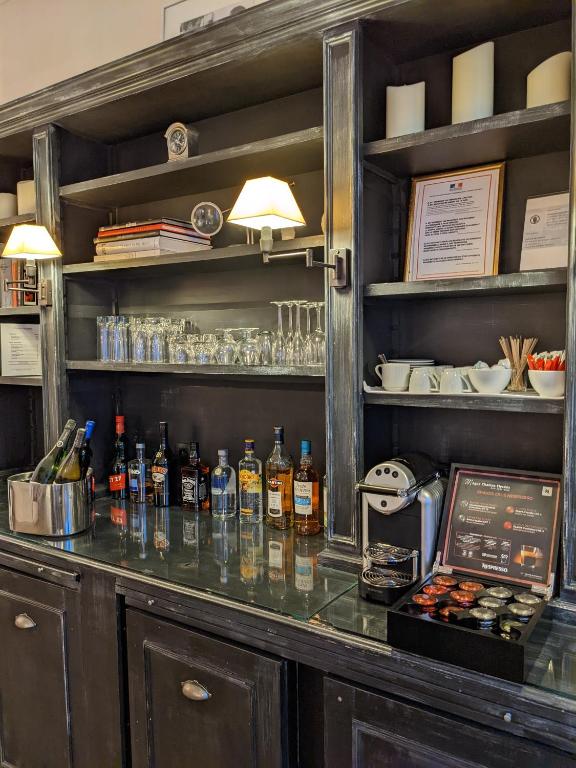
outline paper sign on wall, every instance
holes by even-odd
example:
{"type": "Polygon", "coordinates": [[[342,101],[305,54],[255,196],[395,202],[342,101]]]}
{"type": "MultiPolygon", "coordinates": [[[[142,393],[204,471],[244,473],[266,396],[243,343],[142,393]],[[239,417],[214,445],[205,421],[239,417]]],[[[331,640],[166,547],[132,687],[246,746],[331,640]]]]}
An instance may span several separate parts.
{"type": "Polygon", "coordinates": [[[41,366],[39,336],[39,324],[1,323],[0,328],[1,372],[2,376],[41,376],[41,366]]]}
{"type": "Polygon", "coordinates": [[[568,262],[569,210],[569,192],[527,198],[520,268],[521,271],[562,267],[566,267],[568,262]]]}

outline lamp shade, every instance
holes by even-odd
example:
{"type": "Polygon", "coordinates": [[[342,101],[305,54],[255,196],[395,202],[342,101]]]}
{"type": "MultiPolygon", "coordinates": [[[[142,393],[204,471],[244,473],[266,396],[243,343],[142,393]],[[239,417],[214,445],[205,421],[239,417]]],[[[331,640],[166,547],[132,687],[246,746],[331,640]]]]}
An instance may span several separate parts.
{"type": "Polygon", "coordinates": [[[259,230],[268,227],[273,229],[302,226],[306,223],[287,182],[269,176],[247,180],[227,219],[228,222],[259,230]]]}
{"type": "Polygon", "coordinates": [[[2,253],[2,257],[25,259],[29,260],[50,259],[58,257],[62,255],[45,226],[39,225],[34,225],[22,224],[14,227],[2,253]]]}

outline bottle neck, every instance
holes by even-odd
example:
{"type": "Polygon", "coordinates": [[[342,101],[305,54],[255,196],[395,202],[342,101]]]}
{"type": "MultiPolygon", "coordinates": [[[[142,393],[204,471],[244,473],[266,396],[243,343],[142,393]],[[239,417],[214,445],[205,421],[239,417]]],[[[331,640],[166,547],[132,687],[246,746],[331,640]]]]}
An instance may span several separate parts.
{"type": "Polygon", "coordinates": [[[160,428],[160,447],[164,450],[167,446],[168,442],[167,425],[162,425],[160,428]]]}
{"type": "Polygon", "coordinates": [[[301,467],[306,467],[311,466],[313,462],[311,454],[307,453],[301,455],[300,463],[301,467]]]}
{"type": "Polygon", "coordinates": [[[252,449],[246,449],[245,452],[245,457],[249,459],[253,459],[255,454],[254,450],[252,449]]]}
{"type": "Polygon", "coordinates": [[[142,446],[136,446],[136,456],[138,461],[143,461],[145,458],[145,448],[142,446]]]}
{"type": "Polygon", "coordinates": [[[226,455],[219,455],[218,458],[218,462],[219,466],[224,467],[228,465],[228,456],[226,455]]]}
{"type": "Polygon", "coordinates": [[[189,450],[189,465],[195,465],[199,460],[199,447],[191,444],[189,450]]]}

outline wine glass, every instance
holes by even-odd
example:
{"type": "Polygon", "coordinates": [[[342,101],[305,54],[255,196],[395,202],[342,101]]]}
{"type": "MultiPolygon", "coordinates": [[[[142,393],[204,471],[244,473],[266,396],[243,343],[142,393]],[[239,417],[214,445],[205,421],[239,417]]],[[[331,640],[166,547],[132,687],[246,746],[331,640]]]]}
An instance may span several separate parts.
{"type": "Polygon", "coordinates": [[[312,365],[316,364],[316,353],[314,345],[314,341],[311,330],[311,310],[315,307],[314,303],[308,302],[304,304],[304,308],[306,311],[306,334],[304,338],[304,363],[307,365],[312,365]]]}
{"type": "Polygon", "coordinates": [[[285,362],[289,365],[293,364],[293,340],[294,336],[293,323],[293,308],[296,303],[292,300],[284,302],[288,309],[288,330],[285,341],[285,350],[286,348],[285,362]]]}
{"type": "Polygon", "coordinates": [[[284,334],[283,327],[282,308],[286,302],[278,301],[272,301],[271,304],[276,305],[278,317],[278,326],[277,330],[274,334],[272,341],[272,363],[278,365],[283,365],[286,361],[286,340],[284,334]]]}
{"type": "Polygon", "coordinates": [[[293,300],[291,303],[296,307],[296,317],[295,330],[293,334],[291,348],[291,363],[294,365],[302,365],[304,362],[304,339],[301,332],[301,307],[308,302],[300,300],[293,300]]]}
{"type": "Polygon", "coordinates": [[[325,362],[325,333],[322,329],[321,324],[321,310],[324,305],[324,302],[313,302],[316,312],[317,327],[313,333],[313,344],[315,352],[315,361],[317,365],[323,365],[325,362]]]}

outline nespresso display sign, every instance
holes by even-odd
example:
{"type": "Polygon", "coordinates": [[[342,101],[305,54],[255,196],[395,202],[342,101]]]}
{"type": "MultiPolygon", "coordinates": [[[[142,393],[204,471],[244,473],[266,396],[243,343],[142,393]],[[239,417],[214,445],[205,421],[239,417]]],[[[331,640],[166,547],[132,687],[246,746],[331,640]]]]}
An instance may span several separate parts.
{"type": "Polygon", "coordinates": [[[442,563],[453,569],[527,585],[549,585],[556,558],[561,490],[560,476],[554,475],[458,465],[452,467],[444,519],[442,563]]]}

